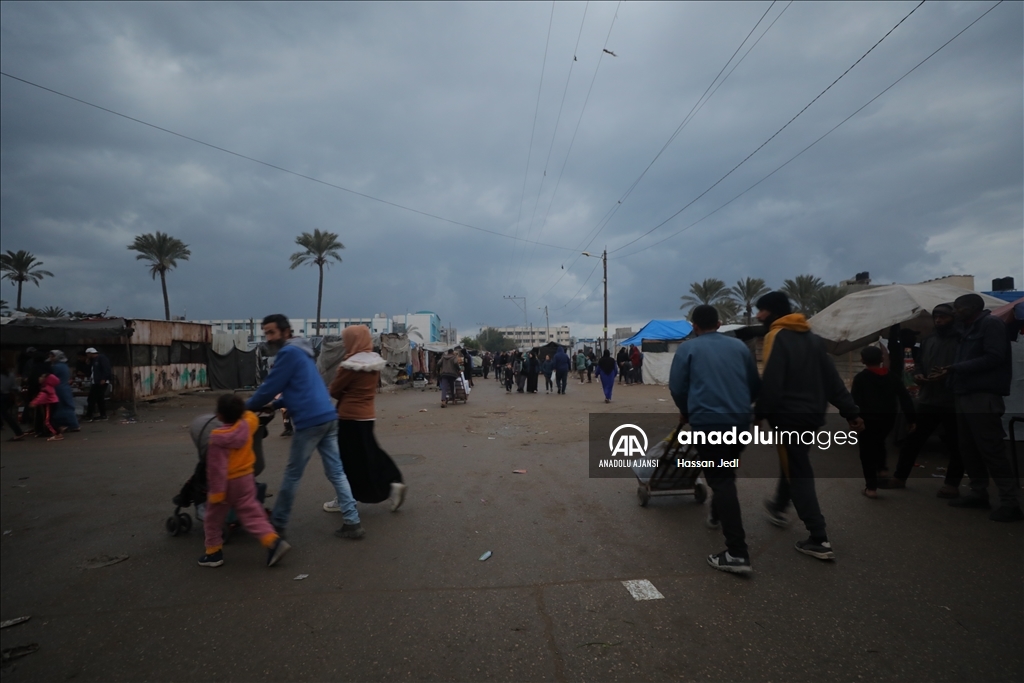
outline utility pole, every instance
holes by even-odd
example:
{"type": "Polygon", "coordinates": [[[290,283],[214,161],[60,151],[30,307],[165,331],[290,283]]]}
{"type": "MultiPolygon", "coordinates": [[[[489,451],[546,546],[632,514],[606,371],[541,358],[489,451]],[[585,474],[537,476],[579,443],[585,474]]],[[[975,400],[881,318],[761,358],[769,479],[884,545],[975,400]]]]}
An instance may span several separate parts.
{"type": "MultiPolygon", "coordinates": [[[[607,249],[605,248],[601,256],[603,265],[604,306],[604,324],[602,342],[603,346],[602,351],[608,348],[608,316],[607,263],[607,249]]],[[[587,252],[582,252],[582,256],[593,257],[597,257],[587,252]]]]}
{"type": "MultiPolygon", "coordinates": [[[[545,313],[546,329],[546,343],[549,343],[551,341],[550,334],[550,326],[548,312],[548,306],[544,306],[543,309],[545,313]]],[[[541,307],[538,307],[538,310],[541,310],[541,307]]]]}

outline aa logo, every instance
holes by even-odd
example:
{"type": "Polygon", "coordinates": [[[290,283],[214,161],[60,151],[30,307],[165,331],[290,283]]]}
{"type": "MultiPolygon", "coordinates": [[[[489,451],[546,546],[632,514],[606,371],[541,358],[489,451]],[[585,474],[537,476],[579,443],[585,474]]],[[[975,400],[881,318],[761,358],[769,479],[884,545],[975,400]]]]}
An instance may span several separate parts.
{"type": "Polygon", "coordinates": [[[619,456],[627,458],[644,457],[648,446],[648,439],[644,431],[636,425],[630,424],[624,424],[616,428],[609,437],[609,446],[612,457],[619,456]]]}

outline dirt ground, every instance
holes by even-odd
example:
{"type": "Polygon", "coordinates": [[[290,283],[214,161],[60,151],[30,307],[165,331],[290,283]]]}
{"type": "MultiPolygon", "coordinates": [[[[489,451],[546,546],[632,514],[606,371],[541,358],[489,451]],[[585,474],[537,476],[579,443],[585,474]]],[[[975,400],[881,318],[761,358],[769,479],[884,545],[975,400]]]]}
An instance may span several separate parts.
{"type": "MultiPolygon", "coordinates": [[[[994,524],[980,511],[953,510],[935,497],[942,458],[934,451],[922,457],[906,491],[883,491],[881,501],[866,500],[858,477],[818,479],[818,492],[838,559],[828,564],[794,552],[793,543],[806,536],[799,523],[782,531],[760,517],[760,502],[775,487],[772,478],[745,477],[738,485],[755,574],[747,579],[712,571],[704,558],[725,548],[721,533],[704,528],[707,507],[687,498],[663,498],[638,506],[635,480],[588,478],[588,415],[600,412],[675,412],[666,387],[617,387],[613,404],[604,404],[599,385],[571,382],[566,396],[508,394],[492,380],[478,380],[467,404],[440,409],[438,392],[406,389],[379,394],[376,436],[402,470],[410,491],[405,507],[393,514],[383,505],[360,505],[366,539],[354,542],[333,537],[341,519],[320,509],[333,494],[314,456],[301,485],[288,533],[294,548],[277,567],[266,569],[260,544],[241,533],[225,548],[226,565],[211,570],[195,565],[203,549],[201,528],[172,539],[162,529],[174,496],[196,460],[185,426],[197,415],[211,410],[215,393],[195,394],[140,407],[139,421],[88,424],[62,442],[4,443],[2,454],[0,619],[30,616],[30,621],[1,630],[5,680],[91,680],[452,680],[788,680],[989,681],[1020,680],[1024,664],[1024,524],[994,524]],[[662,597],[637,601],[622,582],[648,580],[662,597]],[[38,650],[8,662],[8,650],[31,645],[38,650]],[[94,567],[124,554],[126,561],[94,567]]],[[[290,443],[275,420],[265,446],[268,467],[259,479],[277,490],[290,443]]],[[[860,471],[854,447],[814,455],[817,467],[828,457],[860,471]]],[[[773,467],[774,452],[758,446],[743,455],[753,465],[773,467]]]]}

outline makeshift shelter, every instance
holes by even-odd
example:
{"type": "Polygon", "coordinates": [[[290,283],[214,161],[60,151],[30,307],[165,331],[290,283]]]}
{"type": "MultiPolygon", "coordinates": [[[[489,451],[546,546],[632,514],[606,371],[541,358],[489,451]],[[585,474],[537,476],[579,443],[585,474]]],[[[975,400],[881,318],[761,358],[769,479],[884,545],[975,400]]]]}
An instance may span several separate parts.
{"type": "MultiPolygon", "coordinates": [[[[858,349],[887,335],[889,328],[897,324],[920,333],[928,333],[933,329],[931,311],[936,305],[953,302],[959,296],[976,293],[948,283],[939,281],[919,284],[882,286],[849,294],[812,317],[809,321],[812,330],[825,340],[828,351],[837,355],[858,349]]],[[[1006,304],[1002,300],[979,293],[988,308],[995,309],[1006,304]]]]}
{"type": "Polygon", "coordinates": [[[667,385],[673,357],[676,349],[693,331],[693,325],[685,320],[652,320],[633,336],[624,340],[616,340],[618,347],[638,346],[643,354],[643,365],[642,369],[644,382],[650,384],[667,385]]]}
{"type": "Polygon", "coordinates": [[[112,368],[112,401],[126,401],[196,388],[209,386],[207,374],[207,360],[211,339],[211,325],[178,321],[114,318],[78,320],[65,318],[42,318],[27,316],[3,319],[0,345],[5,361],[11,361],[30,346],[43,351],[60,348],[71,359],[89,347],[94,347],[109,358],[112,368]]]}

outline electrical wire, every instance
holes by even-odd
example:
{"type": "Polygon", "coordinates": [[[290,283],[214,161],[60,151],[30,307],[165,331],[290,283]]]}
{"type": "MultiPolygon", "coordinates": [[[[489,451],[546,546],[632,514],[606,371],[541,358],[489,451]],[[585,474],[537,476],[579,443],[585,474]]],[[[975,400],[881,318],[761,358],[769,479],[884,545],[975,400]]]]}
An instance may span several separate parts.
{"type": "Polygon", "coordinates": [[[659,241],[630,253],[615,257],[616,259],[625,258],[643,252],[664,242],[693,227],[732,203],[756,187],[803,154],[870,105],[916,70],[1001,4],[1004,0],[1000,0],[991,7],[891,84],[881,91],[852,113],[808,145],[795,155],[762,178],[748,188],[703,217],[659,241]]]}
{"type": "Polygon", "coordinates": [[[753,151],[718,180],[671,216],[638,237],[609,252],[615,253],[631,245],[649,235],[681,213],[687,208],[695,203],[728,177],[741,166],[769,143],[792,123],[854,68],[903,23],[924,4],[925,0],[921,0],[911,11],[898,22],[870,48],[828,86],[816,96],[795,115],[753,151]]]}
{"type": "MultiPolygon", "coordinates": [[[[524,178],[520,204],[515,229],[515,234],[518,239],[523,206],[525,199],[526,188],[532,154],[532,148],[534,140],[544,77],[544,73],[546,69],[546,61],[548,52],[555,5],[554,0],[552,3],[544,52],[532,126],[526,168],[524,172],[524,178]]],[[[511,276],[514,271],[514,266],[516,259],[516,246],[514,243],[512,257],[509,261],[509,269],[506,279],[509,286],[513,284],[511,276]]]]}
{"type": "MultiPolygon", "coordinates": [[[[0,70],[0,75],[102,111],[218,151],[294,176],[319,184],[399,209],[447,223],[520,242],[528,241],[515,236],[466,223],[417,209],[348,188],[234,151],[142,120],[73,96],[0,70]]],[[[572,248],[538,242],[539,245],[564,251],[572,251],[572,248]]]]}

